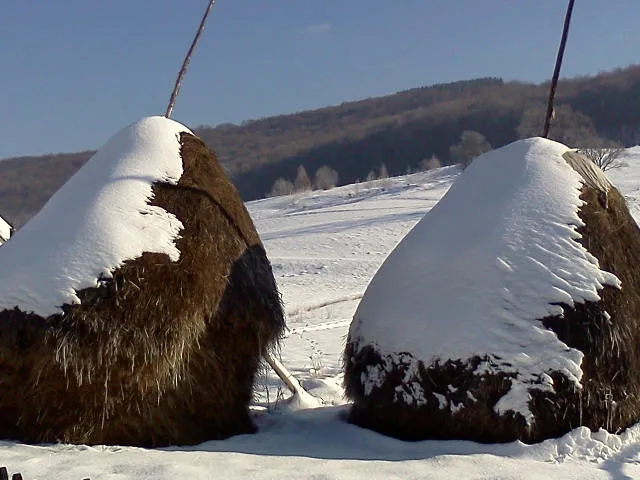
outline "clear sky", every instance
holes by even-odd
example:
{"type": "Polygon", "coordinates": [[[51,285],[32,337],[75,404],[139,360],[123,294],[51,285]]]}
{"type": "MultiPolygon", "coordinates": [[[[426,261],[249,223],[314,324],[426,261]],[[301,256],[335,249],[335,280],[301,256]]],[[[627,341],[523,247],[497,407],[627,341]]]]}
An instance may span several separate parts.
{"type": "MultiPolygon", "coordinates": [[[[190,126],[233,122],[331,105],[424,85],[485,76],[541,82],[551,76],[567,1],[557,0],[218,0],[188,71],[172,117],[190,126]]],[[[0,157],[96,149],[121,128],[143,116],[164,113],[177,71],[208,0],[3,0],[0,9],[0,157]]],[[[640,62],[640,0],[577,0],[562,75],[569,76],[585,75],[640,62]]]]}

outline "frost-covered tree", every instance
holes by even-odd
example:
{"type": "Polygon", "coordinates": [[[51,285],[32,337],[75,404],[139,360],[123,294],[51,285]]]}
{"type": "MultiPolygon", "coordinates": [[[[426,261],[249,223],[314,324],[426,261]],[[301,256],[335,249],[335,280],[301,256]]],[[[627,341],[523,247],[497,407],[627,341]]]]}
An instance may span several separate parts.
{"type": "Polygon", "coordinates": [[[433,154],[430,158],[426,158],[421,161],[419,165],[419,169],[423,171],[426,171],[439,168],[442,166],[440,161],[438,157],[434,155],[433,154]]]}
{"type": "Polygon", "coordinates": [[[460,142],[451,146],[449,150],[450,156],[453,162],[461,164],[465,168],[469,165],[474,158],[487,151],[491,150],[491,146],[484,136],[484,135],[476,131],[464,131],[460,137],[460,142]]]}
{"type": "MultiPolygon", "coordinates": [[[[571,108],[571,106],[564,104],[560,104],[554,107],[553,114],[550,126],[549,138],[571,147],[577,147],[598,137],[594,124],[591,118],[584,114],[571,108]]],[[[529,107],[524,111],[520,121],[516,129],[519,138],[524,138],[541,136],[546,112],[546,106],[540,103],[529,107]]]]}
{"type": "Polygon", "coordinates": [[[337,186],[338,178],[338,172],[334,169],[326,165],[321,167],[315,172],[314,177],[314,183],[315,189],[319,189],[326,190],[337,186]]]}
{"type": "Polygon", "coordinates": [[[291,194],[294,190],[294,186],[292,182],[281,177],[276,179],[269,194],[266,195],[269,197],[287,195],[291,194]]]}
{"type": "Polygon", "coordinates": [[[312,186],[311,181],[303,165],[299,165],[297,172],[296,178],[294,183],[295,191],[307,191],[311,190],[312,186]]]}

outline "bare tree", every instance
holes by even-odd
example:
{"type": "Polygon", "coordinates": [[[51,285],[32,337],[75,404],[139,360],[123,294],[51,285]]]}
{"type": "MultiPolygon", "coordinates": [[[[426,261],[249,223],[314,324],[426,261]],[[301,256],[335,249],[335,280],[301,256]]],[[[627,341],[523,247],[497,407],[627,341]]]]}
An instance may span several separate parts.
{"type": "Polygon", "coordinates": [[[311,181],[303,165],[299,165],[296,178],[294,183],[295,191],[308,191],[312,189],[311,181]]]}
{"type": "Polygon", "coordinates": [[[319,189],[326,190],[337,186],[338,178],[338,172],[334,169],[326,165],[321,167],[315,172],[314,177],[314,183],[315,189],[319,189]]]}
{"type": "Polygon", "coordinates": [[[272,197],[292,194],[294,190],[294,186],[292,182],[281,177],[276,179],[273,185],[271,191],[267,195],[267,197],[272,197]]]}
{"type": "Polygon", "coordinates": [[[603,147],[599,148],[595,147],[581,148],[577,150],[584,155],[602,170],[605,171],[619,168],[625,165],[621,160],[620,157],[624,149],[623,147],[615,146],[608,147],[603,147]]]}

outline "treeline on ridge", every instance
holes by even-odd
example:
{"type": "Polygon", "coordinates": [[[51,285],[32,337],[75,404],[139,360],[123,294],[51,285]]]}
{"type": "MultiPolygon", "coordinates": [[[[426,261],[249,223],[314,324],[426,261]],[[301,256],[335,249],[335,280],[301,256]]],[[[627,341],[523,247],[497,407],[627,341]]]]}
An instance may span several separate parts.
{"type": "MultiPolygon", "coordinates": [[[[245,200],[261,198],[268,194],[278,178],[294,181],[301,165],[310,173],[325,166],[337,172],[338,184],[347,184],[367,177],[368,173],[384,164],[392,176],[417,168],[427,159],[437,158],[443,166],[457,162],[452,147],[459,145],[463,131],[479,132],[491,146],[498,147],[522,137],[537,135],[541,132],[548,85],[504,80],[497,78],[481,78],[412,89],[386,96],[345,103],[340,105],[244,122],[240,125],[224,124],[215,127],[199,126],[194,129],[216,152],[245,200]]],[[[551,137],[574,147],[616,144],[628,146],[640,143],[640,64],[593,76],[561,80],[557,92],[555,114],[551,137]]],[[[39,210],[53,192],[90,157],[91,152],[10,159],[0,162],[0,214],[18,227],[39,210]]]]}

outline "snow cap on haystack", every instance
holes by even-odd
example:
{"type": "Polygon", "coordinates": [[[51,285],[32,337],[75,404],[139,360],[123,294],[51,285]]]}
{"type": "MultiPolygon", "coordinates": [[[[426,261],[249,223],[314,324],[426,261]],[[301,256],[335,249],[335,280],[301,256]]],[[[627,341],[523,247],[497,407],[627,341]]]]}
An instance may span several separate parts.
{"type": "Polygon", "coordinates": [[[438,203],[397,246],[373,278],[353,318],[345,354],[347,395],[354,400],[352,421],[401,438],[468,438],[483,441],[538,440],[563,433],[576,426],[621,428],[638,419],[637,404],[623,404],[624,392],[636,391],[640,373],[635,351],[640,328],[632,313],[640,309],[639,282],[634,270],[640,267],[640,233],[621,196],[597,167],[565,146],[544,138],[522,140],[478,157],[438,203]],[[621,364],[632,365],[615,379],[608,372],[621,364]]]}
{"type": "Polygon", "coordinates": [[[8,241],[11,236],[13,231],[13,227],[5,220],[1,217],[0,218],[0,245],[8,241]]]}
{"type": "Polygon", "coordinates": [[[91,287],[95,287],[125,261],[139,257],[144,252],[166,253],[174,262],[181,255],[174,243],[182,227],[181,222],[172,214],[160,207],[150,204],[153,183],[160,182],[176,185],[183,172],[180,154],[180,133],[192,133],[181,124],[163,117],[148,117],[128,126],[113,137],[52,197],[38,214],[16,233],[14,240],[6,245],[0,255],[0,309],[10,309],[16,307],[23,311],[45,316],[60,312],[61,305],[79,303],[76,291],[91,287]]]}
{"type": "Polygon", "coordinates": [[[184,126],[163,117],[150,117],[134,123],[116,135],[0,250],[0,383],[3,387],[0,409],[0,438],[14,438],[31,442],[112,443],[144,446],[193,443],[255,430],[247,412],[255,374],[262,356],[277,340],[283,328],[283,313],[270,266],[257,233],[241,199],[210,149],[184,126]]]}

